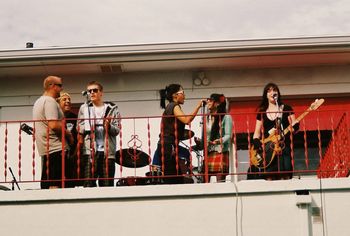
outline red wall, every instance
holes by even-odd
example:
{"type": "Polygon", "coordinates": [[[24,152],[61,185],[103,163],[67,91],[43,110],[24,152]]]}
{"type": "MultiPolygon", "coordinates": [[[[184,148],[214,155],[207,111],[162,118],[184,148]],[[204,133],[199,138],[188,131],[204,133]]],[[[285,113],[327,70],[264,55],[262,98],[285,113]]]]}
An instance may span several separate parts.
{"type": "MultiPolygon", "coordinates": [[[[305,128],[307,130],[317,130],[318,128],[322,130],[326,129],[330,130],[335,128],[344,112],[350,112],[350,97],[340,97],[332,98],[325,98],[325,102],[315,111],[311,111],[301,122],[301,130],[305,128]]],[[[234,123],[235,132],[239,133],[254,132],[256,116],[256,108],[259,104],[260,101],[231,101],[229,111],[233,117],[234,123]]],[[[316,99],[311,98],[307,98],[303,99],[297,98],[299,99],[285,99],[283,102],[292,106],[295,112],[296,117],[302,114],[316,99]]]]}

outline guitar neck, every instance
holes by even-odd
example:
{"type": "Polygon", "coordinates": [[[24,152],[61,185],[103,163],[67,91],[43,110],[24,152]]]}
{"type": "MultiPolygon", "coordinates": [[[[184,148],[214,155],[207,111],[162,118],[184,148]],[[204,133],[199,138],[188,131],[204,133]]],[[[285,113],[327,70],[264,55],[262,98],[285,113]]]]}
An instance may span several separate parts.
{"type": "MultiPolygon", "coordinates": [[[[305,112],[300,115],[295,121],[286,128],[283,131],[283,136],[284,136],[292,129],[292,125],[293,126],[297,123],[301,121],[311,110],[309,107],[305,112]]],[[[281,135],[271,134],[273,135],[271,135],[265,139],[264,139],[263,143],[266,143],[277,139],[278,140],[279,140],[281,139],[281,135]]]]}
{"type": "Polygon", "coordinates": [[[309,107],[308,109],[299,116],[298,116],[296,120],[285,129],[284,129],[283,133],[284,135],[288,134],[288,133],[295,124],[299,122],[307,115],[308,115],[311,110],[309,107]]]}
{"type": "MultiPolygon", "coordinates": [[[[296,123],[300,122],[305,116],[309,114],[310,111],[313,111],[317,109],[324,103],[324,99],[322,98],[320,99],[316,99],[315,102],[313,102],[309,108],[298,117],[297,116],[296,120],[285,129],[283,131],[283,136],[287,134],[289,134],[288,133],[296,123]]],[[[265,139],[264,139],[263,143],[266,143],[270,141],[277,140],[275,139],[279,140],[281,139],[281,135],[273,134],[271,135],[265,139]]]]}

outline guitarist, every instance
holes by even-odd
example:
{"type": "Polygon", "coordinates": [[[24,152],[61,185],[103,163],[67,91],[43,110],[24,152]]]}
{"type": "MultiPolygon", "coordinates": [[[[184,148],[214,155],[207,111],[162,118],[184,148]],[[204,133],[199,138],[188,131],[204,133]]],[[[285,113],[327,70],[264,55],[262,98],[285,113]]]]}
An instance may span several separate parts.
{"type": "MultiPolygon", "coordinates": [[[[261,178],[268,180],[288,179],[292,178],[292,167],[290,142],[290,135],[292,134],[283,135],[283,130],[296,121],[296,119],[292,107],[282,102],[280,91],[277,85],[273,83],[269,83],[264,87],[261,103],[257,109],[258,113],[256,119],[255,131],[253,137],[253,145],[255,150],[259,153],[262,160],[261,168],[256,167],[251,164],[248,172],[266,172],[263,174],[248,174],[248,179],[261,178]],[[273,137],[272,140],[266,143],[262,147],[262,135],[264,139],[269,137],[273,137]],[[286,171],[290,171],[290,173],[278,173],[264,174],[267,172],[283,172],[286,171]]],[[[293,131],[296,132],[299,128],[299,123],[296,123],[293,127],[293,131]]]]}

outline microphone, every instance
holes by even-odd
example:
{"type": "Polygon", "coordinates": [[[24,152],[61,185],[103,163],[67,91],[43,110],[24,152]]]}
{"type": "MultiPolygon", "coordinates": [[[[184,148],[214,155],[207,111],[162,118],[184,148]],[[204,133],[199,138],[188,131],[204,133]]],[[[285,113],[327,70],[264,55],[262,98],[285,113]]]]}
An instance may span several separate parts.
{"type": "Polygon", "coordinates": [[[89,92],[86,90],[81,92],[82,96],[86,96],[89,95],[89,92]]]}
{"type": "Polygon", "coordinates": [[[278,94],[277,93],[273,95],[273,98],[276,102],[278,99],[278,94]]]}

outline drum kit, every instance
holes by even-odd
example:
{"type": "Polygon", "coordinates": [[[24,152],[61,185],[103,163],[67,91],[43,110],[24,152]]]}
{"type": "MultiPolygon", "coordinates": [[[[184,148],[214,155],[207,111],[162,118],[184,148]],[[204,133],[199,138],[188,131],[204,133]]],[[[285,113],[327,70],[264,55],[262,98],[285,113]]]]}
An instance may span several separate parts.
{"type": "MultiPolygon", "coordinates": [[[[151,163],[151,157],[140,149],[140,146],[135,145],[128,148],[118,150],[115,155],[116,159],[116,163],[124,167],[131,168],[140,168],[144,167],[149,166],[149,172],[145,172],[145,177],[133,176],[126,177],[122,178],[117,181],[116,186],[150,185],[156,185],[164,183],[163,178],[163,174],[161,166],[151,163]]],[[[179,138],[180,143],[179,148],[178,157],[179,173],[184,176],[184,183],[199,183],[203,181],[201,176],[195,174],[199,174],[201,169],[200,163],[202,163],[202,159],[203,157],[196,145],[191,148],[183,142],[194,137],[194,132],[189,130],[185,130],[183,137],[179,138]],[[193,167],[190,163],[190,150],[196,153],[196,156],[198,160],[198,167],[193,167]]]]}

